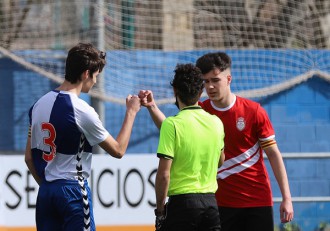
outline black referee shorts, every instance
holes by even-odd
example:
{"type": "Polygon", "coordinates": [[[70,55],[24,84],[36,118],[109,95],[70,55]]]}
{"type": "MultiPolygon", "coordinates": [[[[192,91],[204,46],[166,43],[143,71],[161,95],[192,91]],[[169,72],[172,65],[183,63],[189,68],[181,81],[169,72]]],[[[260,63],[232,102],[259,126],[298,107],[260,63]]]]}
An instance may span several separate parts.
{"type": "Polygon", "coordinates": [[[215,196],[212,192],[207,194],[186,194],[171,196],[169,199],[167,206],[167,213],[165,221],[162,228],[162,231],[221,231],[220,218],[216,201],[215,196]]]}

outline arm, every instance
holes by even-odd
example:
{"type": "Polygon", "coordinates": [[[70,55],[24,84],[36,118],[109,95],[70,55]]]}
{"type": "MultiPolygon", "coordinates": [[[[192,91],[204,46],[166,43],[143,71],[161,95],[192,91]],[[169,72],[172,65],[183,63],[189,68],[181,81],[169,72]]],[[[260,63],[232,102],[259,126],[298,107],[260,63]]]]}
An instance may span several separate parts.
{"type": "Polygon", "coordinates": [[[164,207],[167,195],[170,179],[170,171],[172,163],[172,160],[161,157],[159,159],[159,164],[157,172],[155,185],[156,197],[156,208],[159,213],[163,213],[164,211],[164,207]]]}
{"type": "Polygon", "coordinates": [[[31,140],[30,133],[27,139],[26,147],[25,152],[25,162],[28,168],[36,182],[40,185],[41,181],[40,177],[38,176],[36,171],[35,168],[33,161],[31,147],[31,140]]]}
{"type": "Polygon", "coordinates": [[[225,160],[225,157],[224,150],[221,150],[221,153],[218,165],[218,168],[220,168],[223,164],[225,160]]]}
{"type": "Polygon", "coordinates": [[[148,90],[141,90],[138,95],[141,100],[141,105],[147,107],[148,110],[150,115],[158,129],[160,129],[161,125],[163,121],[166,117],[160,110],[157,106],[154,100],[152,91],[148,90]]]}
{"type": "Polygon", "coordinates": [[[124,155],[127,149],[131,134],[135,118],[137,113],[140,109],[141,103],[140,105],[140,100],[137,96],[133,96],[129,95],[126,99],[126,111],[124,120],[120,131],[116,139],[115,139],[110,135],[102,142],[98,145],[102,148],[112,156],[116,158],[122,158],[124,155]]]}
{"type": "Polygon", "coordinates": [[[281,154],[276,144],[273,145],[268,147],[264,149],[265,152],[270,162],[273,171],[281,192],[282,196],[282,201],[280,207],[280,211],[281,223],[285,223],[292,220],[294,214],[290,191],[287,174],[286,171],[281,154]]]}

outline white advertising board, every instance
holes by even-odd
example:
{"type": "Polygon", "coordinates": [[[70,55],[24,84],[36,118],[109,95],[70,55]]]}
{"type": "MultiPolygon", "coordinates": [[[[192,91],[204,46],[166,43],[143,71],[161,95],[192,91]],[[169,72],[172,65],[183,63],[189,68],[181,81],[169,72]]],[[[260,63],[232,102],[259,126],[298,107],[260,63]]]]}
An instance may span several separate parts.
{"type": "MultiPolygon", "coordinates": [[[[89,184],[93,194],[93,202],[95,222],[98,226],[135,225],[154,225],[154,216],[153,212],[155,205],[155,199],[154,184],[158,163],[158,159],[155,155],[145,154],[129,154],[119,160],[106,155],[94,155],[92,165],[92,173],[89,180],[89,184]]],[[[0,195],[0,227],[13,227],[22,226],[28,227],[35,226],[35,203],[38,190],[38,186],[29,172],[25,164],[23,155],[0,155],[0,178],[1,182],[0,195]]]]}

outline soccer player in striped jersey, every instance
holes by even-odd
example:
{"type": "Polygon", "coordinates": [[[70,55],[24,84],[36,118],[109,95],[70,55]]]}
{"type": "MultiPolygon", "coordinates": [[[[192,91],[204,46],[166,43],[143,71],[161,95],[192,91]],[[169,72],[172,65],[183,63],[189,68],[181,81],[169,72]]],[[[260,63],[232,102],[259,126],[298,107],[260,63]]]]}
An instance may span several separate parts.
{"type": "Polygon", "coordinates": [[[197,60],[196,65],[202,71],[205,88],[209,99],[199,103],[206,111],[219,117],[224,124],[225,134],[225,162],[218,170],[217,178],[219,187],[216,194],[222,228],[222,231],[274,231],[273,204],[272,195],[269,178],[264,164],[263,151],[266,153],[277,181],[283,198],[280,207],[280,216],[283,223],[293,220],[293,209],[287,175],[280,151],[276,143],[274,130],[270,120],[265,110],[258,103],[238,96],[232,93],[230,86],[232,81],[231,70],[231,58],[225,53],[219,52],[205,54],[197,60]]]}
{"type": "Polygon", "coordinates": [[[121,158],[127,149],[135,117],[141,106],[140,99],[136,96],[129,95],[126,99],[126,112],[122,127],[116,139],[110,135],[103,125],[94,109],[78,97],[81,92],[87,93],[97,81],[97,77],[106,64],[105,53],[98,50],[91,44],[80,43],[69,50],[66,61],[65,74],[65,81],[56,89],[51,91],[40,98],[29,110],[29,117],[30,125],[25,154],[25,161],[31,173],[39,185],[36,207],[36,223],[38,231],[50,231],[95,230],[92,205],[91,194],[87,181],[91,171],[92,147],[98,145],[115,158],[121,158]]]}

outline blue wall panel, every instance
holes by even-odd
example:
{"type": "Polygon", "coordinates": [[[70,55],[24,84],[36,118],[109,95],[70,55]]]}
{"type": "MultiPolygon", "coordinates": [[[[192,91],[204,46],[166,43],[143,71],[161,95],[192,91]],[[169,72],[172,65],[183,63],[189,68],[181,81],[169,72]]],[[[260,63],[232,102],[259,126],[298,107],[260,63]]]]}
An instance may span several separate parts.
{"type": "Polygon", "coordinates": [[[293,88],[262,100],[259,101],[265,108],[269,115],[274,127],[278,144],[282,152],[329,152],[330,136],[330,83],[320,78],[314,76],[314,77],[303,83],[293,88]]]}
{"type": "Polygon", "coordinates": [[[0,79],[1,83],[0,88],[0,104],[2,108],[0,110],[0,150],[4,150],[8,151],[13,150],[14,145],[15,145],[13,125],[14,106],[13,75],[13,70],[19,66],[8,59],[3,58],[0,62],[0,79]]]}

